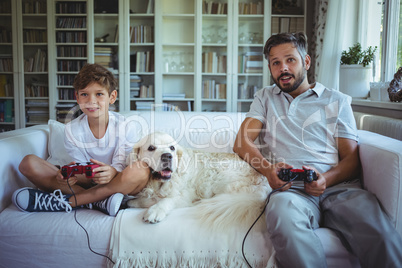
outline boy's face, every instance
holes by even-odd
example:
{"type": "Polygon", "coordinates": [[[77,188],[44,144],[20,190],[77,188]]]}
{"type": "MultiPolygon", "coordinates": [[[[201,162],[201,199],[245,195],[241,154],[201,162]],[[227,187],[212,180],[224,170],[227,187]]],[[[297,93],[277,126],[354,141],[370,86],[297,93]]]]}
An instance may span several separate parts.
{"type": "Polygon", "coordinates": [[[81,110],[90,118],[98,118],[106,115],[109,109],[109,105],[114,103],[118,94],[115,90],[109,95],[108,90],[102,86],[97,83],[90,83],[86,88],[78,90],[75,94],[76,94],[76,98],[81,110]]]}
{"type": "Polygon", "coordinates": [[[269,57],[269,68],[273,79],[276,85],[283,91],[289,93],[297,90],[300,86],[306,80],[306,76],[310,63],[310,59],[307,54],[306,59],[302,59],[296,47],[295,47],[290,43],[286,43],[274,47],[270,50],[269,57]]]}

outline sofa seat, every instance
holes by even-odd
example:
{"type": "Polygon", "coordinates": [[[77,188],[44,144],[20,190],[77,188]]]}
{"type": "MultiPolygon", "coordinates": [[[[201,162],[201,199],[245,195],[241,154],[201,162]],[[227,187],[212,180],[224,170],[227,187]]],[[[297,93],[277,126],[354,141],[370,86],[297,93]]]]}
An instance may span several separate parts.
{"type": "MultiPolygon", "coordinates": [[[[70,213],[50,213],[46,212],[34,213],[28,213],[22,212],[12,204],[0,213],[0,253],[1,257],[0,266],[5,268],[20,267],[42,268],[47,267],[106,267],[107,263],[106,258],[93,254],[88,247],[87,237],[84,231],[75,221],[74,212],[70,213]]],[[[109,247],[110,235],[115,217],[110,217],[101,212],[95,210],[81,209],[76,211],[76,218],[83,225],[87,231],[90,239],[91,248],[95,251],[102,254],[107,255],[109,247]]]]}

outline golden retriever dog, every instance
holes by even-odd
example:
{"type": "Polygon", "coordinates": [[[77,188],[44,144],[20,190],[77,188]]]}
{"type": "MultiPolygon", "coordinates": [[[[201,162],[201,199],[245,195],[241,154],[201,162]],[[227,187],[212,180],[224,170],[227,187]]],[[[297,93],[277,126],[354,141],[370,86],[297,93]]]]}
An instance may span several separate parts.
{"type": "Polygon", "coordinates": [[[247,224],[254,221],[263,208],[266,198],[271,190],[266,178],[254,169],[234,153],[213,153],[184,148],[178,144],[170,135],[156,131],[144,137],[135,145],[127,162],[140,160],[148,164],[151,169],[151,177],[145,188],[133,199],[127,202],[129,207],[148,208],[143,217],[144,222],[156,223],[161,221],[175,208],[197,205],[196,213],[207,222],[213,223],[215,227],[220,224],[225,225],[229,222],[238,221],[247,224]],[[247,222],[243,221],[247,218],[247,222]]]}

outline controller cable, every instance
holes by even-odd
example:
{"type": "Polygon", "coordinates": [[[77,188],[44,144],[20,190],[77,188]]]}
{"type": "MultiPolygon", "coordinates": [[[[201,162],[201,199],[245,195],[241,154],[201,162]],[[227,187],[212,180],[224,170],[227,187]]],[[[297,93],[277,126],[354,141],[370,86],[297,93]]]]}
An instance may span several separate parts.
{"type": "MultiPolygon", "coordinates": [[[[84,231],[86,235],[88,246],[89,250],[93,253],[107,259],[114,264],[116,263],[108,256],[97,252],[93,250],[90,244],[90,239],[89,234],[85,227],[78,221],[77,216],[77,209],[74,209],[74,218],[76,222],[84,231]]],[[[71,191],[75,201],[75,204],[77,204],[77,200],[76,195],[71,186],[67,178],[67,184],[70,190],[71,191]]],[[[73,173],[72,171],[68,177],[69,178],[72,174],[73,173]]]]}
{"type": "Polygon", "coordinates": [[[246,239],[249,234],[254,226],[258,221],[264,213],[269,202],[270,198],[272,194],[278,191],[290,183],[295,180],[300,176],[298,174],[296,177],[286,183],[282,186],[281,187],[271,191],[267,197],[265,203],[264,207],[262,211],[255,221],[253,223],[246,233],[243,240],[242,245],[242,254],[244,259],[248,266],[248,267],[252,268],[245,255],[244,248],[246,239]]]}

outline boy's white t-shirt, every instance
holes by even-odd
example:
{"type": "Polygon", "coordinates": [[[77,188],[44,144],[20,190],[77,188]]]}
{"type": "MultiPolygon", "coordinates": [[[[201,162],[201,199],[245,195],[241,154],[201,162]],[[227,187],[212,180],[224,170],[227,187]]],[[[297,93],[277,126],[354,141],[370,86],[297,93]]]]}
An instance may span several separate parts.
{"type": "Polygon", "coordinates": [[[64,145],[68,154],[72,157],[73,161],[83,164],[90,161],[91,158],[102,162],[113,167],[120,173],[126,166],[126,159],[131,151],[136,140],[137,140],[134,124],[130,124],[128,120],[123,116],[114,112],[109,112],[109,121],[106,133],[100,140],[96,138],[91,131],[89,126],[87,117],[84,113],[72,121],[66,124],[65,133],[64,145]]]}

